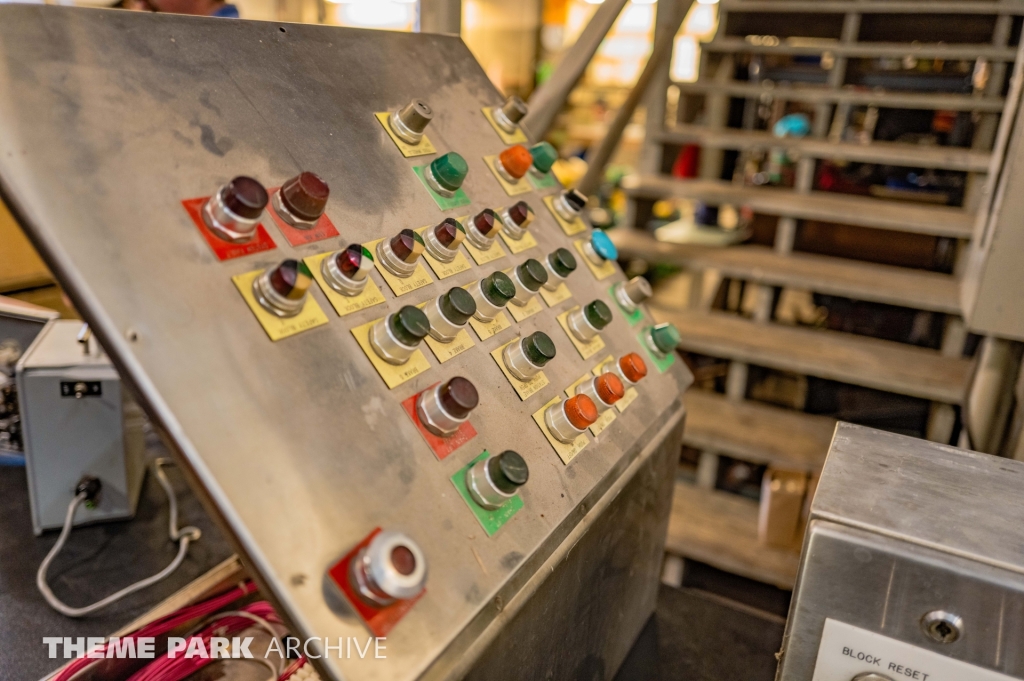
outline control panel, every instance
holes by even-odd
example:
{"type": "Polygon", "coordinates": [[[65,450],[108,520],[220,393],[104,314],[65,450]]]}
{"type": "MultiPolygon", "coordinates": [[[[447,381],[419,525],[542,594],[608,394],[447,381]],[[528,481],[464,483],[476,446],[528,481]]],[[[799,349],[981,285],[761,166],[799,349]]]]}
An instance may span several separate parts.
{"type": "Polygon", "coordinates": [[[518,98],[502,99],[458,38],[317,27],[0,6],[0,48],[32,73],[0,73],[0,176],[6,196],[231,533],[262,585],[301,634],[328,640],[367,635],[387,637],[387,661],[324,657],[313,663],[333,678],[410,679],[458,660],[556,550],[593,505],[681,419],[680,393],[691,377],[674,353],[679,332],[654,322],[644,307],[650,285],[623,277],[612,242],[581,219],[587,197],[560,186],[550,171],[557,154],[549,143],[530,144],[517,126],[527,108],[518,98]]]}

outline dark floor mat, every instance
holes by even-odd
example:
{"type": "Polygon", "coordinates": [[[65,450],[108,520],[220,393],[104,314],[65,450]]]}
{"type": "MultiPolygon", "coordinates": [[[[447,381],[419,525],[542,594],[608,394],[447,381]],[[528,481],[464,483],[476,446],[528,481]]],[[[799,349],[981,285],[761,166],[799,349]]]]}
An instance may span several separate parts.
{"type": "Polygon", "coordinates": [[[614,681],[773,681],[776,669],[775,653],[780,649],[785,621],[779,616],[759,611],[705,592],[693,589],[679,589],[661,586],[656,613],[647,624],[614,681]]]}

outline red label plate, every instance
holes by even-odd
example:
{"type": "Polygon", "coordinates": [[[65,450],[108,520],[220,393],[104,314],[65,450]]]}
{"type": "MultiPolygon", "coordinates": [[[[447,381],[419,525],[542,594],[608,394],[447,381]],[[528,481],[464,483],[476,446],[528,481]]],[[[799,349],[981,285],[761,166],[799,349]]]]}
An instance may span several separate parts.
{"type": "Polygon", "coordinates": [[[426,593],[425,589],[412,599],[397,601],[390,605],[380,608],[367,604],[353,588],[349,576],[351,562],[360,550],[368,546],[374,537],[382,531],[378,526],[328,571],[328,576],[349,602],[360,617],[375,636],[385,637],[419,599],[426,593]]]}
{"type": "MultiPolygon", "coordinates": [[[[439,460],[443,460],[457,449],[472,439],[478,433],[468,420],[462,423],[457,431],[448,437],[439,437],[428,431],[419,418],[416,407],[416,403],[421,392],[402,402],[402,407],[410,417],[428,445],[439,460]]],[[[424,392],[434,389],[437,383],[423,391],[424,392]]]]}
{"type": "MultiPolygon", "coordinates": [[[[274,209],[272,202],[267,205],[267,211],[287,240],[292,246],[298,246],[330,238],[339,236],[339,233],[327,215],[322,215],[312,229],[299,229],[290,225],[281,218],[274,209]]],[[[279,188],[270,188],[268,192],[272,197],[279,188]]]]}
{"type": "Polygon", "coordinates": [[[202,197],[184,200],[182,204],[198,229],[211,247],[218,260],[223,261],[273,249],[277,247],[261,223],[257,225],[256,235],[251,241],[240,244],[231,243],[219,238],[206,226],[201,214],[202,207],[210,197],[202,197]]]}

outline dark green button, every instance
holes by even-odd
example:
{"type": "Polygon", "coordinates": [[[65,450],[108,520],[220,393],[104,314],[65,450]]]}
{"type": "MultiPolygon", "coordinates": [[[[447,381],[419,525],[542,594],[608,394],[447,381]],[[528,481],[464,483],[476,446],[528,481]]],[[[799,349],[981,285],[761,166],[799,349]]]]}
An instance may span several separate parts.
{"type": "Polygon", "coordinates": [[[468,173],[468,165],[464,158],[456,152],[450,152],[431,162],[430,169],[436,181],[443,187],[454,192],[460,188],[468,173]]]}
{"type": "Polygon", "coordinates": [[[543,141],[529,148],[533,159],[533,166],[539,173],[548,173],[558,157],[557,152],[551,144],[545,141],[543,141]]]}
{"type": "Polygon", "coordinates": [[[439,303],[440,310],[444,317],[454,324],[460,326],[465,324],[476,311],[476,302],[470,293],[459,287],[455,287],[441,296],[439,303]]]}
{"type": "Polygon", "coordinates": [[[529,291],[534,292],[538,291],[548,280],[548,273],[541,263],[535,259],[530,258],[517,267],[517,273],[520,281],[529,291]]]}
{"type": "Polygon", "coordinates": [[[489,476],[497,488],[506,494],[514,494],[518,488],[527,482],[529,475],[528,467],[525,461],[516,451],[508,450],[490,458],[487,463],[489,476]]]}
{"type": "Polygon", "coordinates": [[[573,254],[568,250],[564,248],[560,248],[548,255],[548,261],[555,273],[564,278],[570,275],[577,268],[577,263],[573,254]]]}
{"type": "Polygon", "coordinates": [[[416,346],[428,335],[430,326],[428,318],[423,311],[416,307],[408,305],[391,315],[389,322],[389,327],[396,339],[408,346],[416,346]]]}
{"type": "Polygon", "coordinates": [[[507,275],[500,271],[496,271],[481,281],[481,290],[485,298],[493,305],[497,307],[505,307],[508,302],[515,296],[515,287],[513,282],[507,275]]]}
{"type": "Polygon", "coordinates": [[[536,366],[542,367],[555,357],[556,351],[554,343],[545,333],[539,331],[528,336],[522,340],[522,347],[525,354],[529,361],[536,366]]]}
{"type": "Polygon", "coordinates": [[[663,323],[653,327],[650,332],[652,340],[659,351],[666,354],[671,352],[681,343],[681,336],[677,328],[672,323],[663,323]]]}
{"type": "Polygon", "coordinates": [[[588,322],[596,329],[601,330],[607,326],[612,320],[612,313],[608,305],[600,300],[595,300],[584,307],[584,314],[588,322]]]}

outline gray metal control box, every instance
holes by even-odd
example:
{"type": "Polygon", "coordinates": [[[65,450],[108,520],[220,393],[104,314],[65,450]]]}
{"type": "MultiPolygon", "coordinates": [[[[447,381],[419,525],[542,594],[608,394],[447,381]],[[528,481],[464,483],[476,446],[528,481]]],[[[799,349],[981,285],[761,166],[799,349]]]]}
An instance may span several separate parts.
{"type": "Polygon", "coordinates": [[[1024,678],[1024,516],[1024,463],[847,424],[839,424],[813,501],[798,580],[791,607],[778,675],[779,681],[898,681],[999,681],[1024,678]]]}
{"type": "Polygon", "coordinates": [[[79,507],[75,525],[133,517],[145,471],[144,452],[143,413],[124,388],[116,371],[95,341],[83,345],[76,340],[83,323],[71,320],[54,320],[47,325],[17,363],[16,378],[24,430],[24,441],[34,533],[62,526],[77,483],[85,474],[99,478],[102,484],[100,499],[94,508],[79,507]]]}

